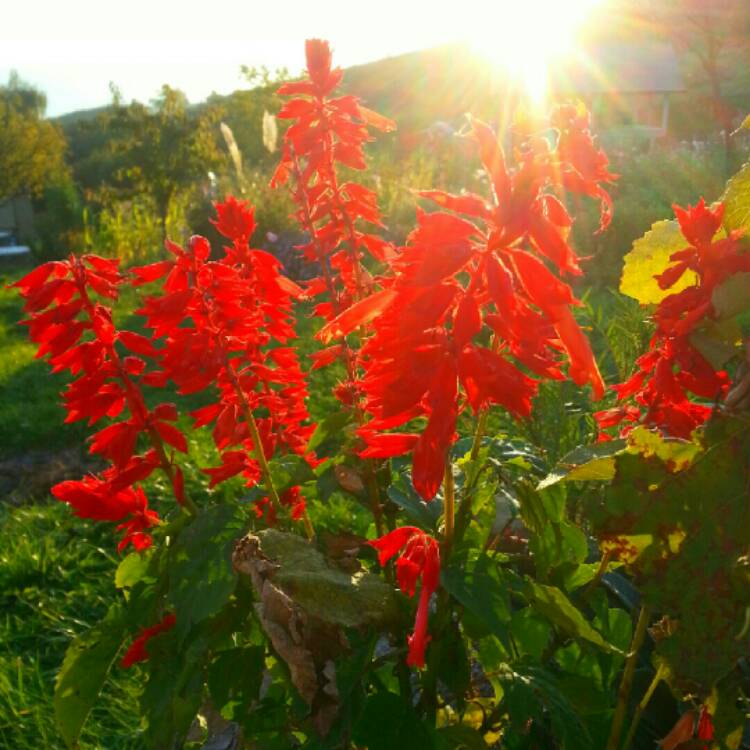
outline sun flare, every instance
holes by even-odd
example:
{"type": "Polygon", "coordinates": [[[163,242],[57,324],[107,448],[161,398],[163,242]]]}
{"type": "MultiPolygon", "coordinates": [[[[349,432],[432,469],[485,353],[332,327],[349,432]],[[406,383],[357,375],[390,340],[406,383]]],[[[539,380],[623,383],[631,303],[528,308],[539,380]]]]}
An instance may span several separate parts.
{"type": "Polygon", "coordinates": [[[547,95],[549,71],[554,63],[567,57],[574,51],[576,35],[589,20],[594,9],[605,0],[507,0],[496,5],[494,22],[485,25],[481,34],[473,34],[469,41],[476,50],[494,64],[502,67],[516,80],[533,104],[541,104],[547,95]]]}

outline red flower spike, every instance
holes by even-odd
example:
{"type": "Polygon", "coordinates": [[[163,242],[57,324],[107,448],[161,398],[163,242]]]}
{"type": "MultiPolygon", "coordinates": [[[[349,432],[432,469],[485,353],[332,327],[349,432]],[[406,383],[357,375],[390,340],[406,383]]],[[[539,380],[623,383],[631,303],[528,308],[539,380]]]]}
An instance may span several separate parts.
{"type": "MultiPolygon", "coordinates": [[[[115,329],[108,300],[117,299],[119,286],[126,280],[118,271],[118,262],[90,254],[44,265],[16,283],[32,314],[26,323],[31,337],[39,346],[37,357],[48,356],[54,372],[69,371],[73,377],[63,394],[67,423],[86,419],[91,426],[105,417],[116,419],[125,411],[125,418],[104,427],[91,437],[90,452],[108,458],[113,465],[98,475],[58,484],[52,491],[57,498],[71,505],[78,516],[116,523],[123,535],[117,549],[121,551],[131,544],[137,550],[145,549],[152,543],[148,530],[159,522],[158,514],[148,508],[144,491],[136,485],[160,466],[171,477],[174,468],[158,458],[165,455],[160,431],[177,447],[183,447],[184,438],[173,426],[155,420],[155,414],[150,413],[140,387],[156,375],[143,357],[154,358],[158,353],[151,342],[142,335],[115,329]],[[151,441],[152,450],[144,455],[135,455],[138,437],[142,433],[151,441]],[[121,346],[139,355],[121,355],[121,346]],[[90,338],[81,344],[80,339],[85,332],[90,338]]],[[[173,406],[168,412],[173,420],[177,416],[173,406]]]]}
{"type": "Polygon", "coordinates": [[[396,566],[399,588],[410,597],[414,596],[417,585],[421,580],[421,586],[413,633],[408,638],[408,650],[407,665],[419,668],[424,667],[426,647],[430,639],[427,631],[430,599],[439,586],[440,570],[440,553],[437,541],[417,528],[408,526],[401,527],[370,543],[378,552],[380,565],[385,565],[387,561],[398,555],[396,566]]]}
{"type": "MultiPolygon", "coordinates": [[[[276,452],[300,454],[313,464],[315,459],[305,451],[313,427],[307,423],[305,378],[294,350],[284,344],[295,335],[291,317],[293,300],[300,289],[281,274],[281,264],[267,252],[251,248],[249,233],[254,226],[252,206],[229,197],[224,203],[217,204],[216,226],[230,241],[223,258],[212,262],[210,245],[204,237],[192,237],[186,249],[171,242],[172,265],[165,275],[161,292],[145,299],[143,311],[159,345],[160,377],[164,383],[170,379],[184,395],[215,387],[216,400],[193,413],[195,427],[213,425],[212,436],[222,458],[220,467],[203,469],[211,478],[210,487],[241,474],[251,487],[260,480],[260,468],[255,458],[256,448],[248,421],[252,418],[259,433],[266,460],[276,452]],[[260,419],[258,412],[269,415],[260,419]]],[[[154,408],[150,425],[164,443],[184,453],[188,448],[184,434],[173,423],[177,413],[167,403],[154,408]]],[[[184,495],[184,480],[175,467],[172,484],[177,500],[184,495]]],[[[304,515],[304,499],[297,498],[290,502],[294,516],[304,515]]]]}
{"type": "MultiPolygon", "coordinates": [[[[690,397],[694,396],[714,403],[725,397],[731,383],[726,372],[715,370],[692,344],[691,334],[707,320],[711,320],[715,314],[712,301],[714,289],[736,273],[750,271],[750,255],[741,249],[738,233],[734,232],[725,238],[713,241],[721,225],[724,211],[723,203],[711,209],[702,200],[694,207],[674,208],[682,233],[689,246],[669,257],[672,264],[656,277],[661,289],[668,290],[689,270],[695,274],[696,282],[679,292],[665,296],[654,313],[656,331],[650,343],[650,350],[636,361],[637,370],[627,382],[614,386],[619,400],[634,399],[638,406],[629,406],[621,412],[622,420],[642,422],[674,437],[686,438],[710,416],[712,409],[708,404],[693,403],[690,397]]],[[[596,416],[602,429],[617,425],[616,412],[609,411],[596,416]]],[[[623,433],[631,428],[626,424],[623,433]]]]}
{"type": "MultiPolygon", "coordinates": [[[[328,301],[315,305],[314,314],[325,318],[328,324],[320,333],[320,340],[325,342],[335,336],[344,336],[367,323],[376,310],[350,309],[375,289],[375,282],[362,263],[363,253],[368,252],[380,263],[386,262],[396,255],[392,245],[363,228],[364,223],[383,228],[375,192],[353,181],[341,181],[338,173],[341,165],[358,171],[366,168],[364,145],[371,140],[368,127],[388,133],[396,128],[392,121],[362,106],[358,99],[352,95],[335,96],[335,90],[342,79],[342,71],[332,68],[331,46],[323,40],[313,39],[306,42],[307,80],[284,84],[278,91],[280,95],[295,97],[285,102],[277,117],[294,121],[285,133],[281,160],[271,181],[273,187],[287,185],[297,208],[296,216],[310,240],[297,248],[307,260],[317,262],[323,270],[323,276],[308,283],[306,293],[311,298],[327,291],[328,301]]],[[[337,349],[337,358],[345,364],[348,381],[334,391],[346,406],[355,406],[358,396],[356,359],[348,342],[337,349]]],[[[331,352],[316,359],[316,368],[334,360],[331,352]]]]}

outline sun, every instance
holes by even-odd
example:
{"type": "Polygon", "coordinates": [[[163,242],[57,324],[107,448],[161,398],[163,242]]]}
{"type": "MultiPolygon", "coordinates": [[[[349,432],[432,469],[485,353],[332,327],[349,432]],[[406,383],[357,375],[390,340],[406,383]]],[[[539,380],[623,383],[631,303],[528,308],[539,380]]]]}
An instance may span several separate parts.
{"type": "Polygon", "coordinates": [[[606,0],[502,0],[493,6],[492,23],[483,24],[480,34],[472,33],[468,41],[480,54],[496,65],[503,67],[519,84],[533,104],[538,105],[544,101],[548,90],[548,75],[552,64],[570,55],[574,50],[576,35],[589,20],[594,9],[606,0]]]}

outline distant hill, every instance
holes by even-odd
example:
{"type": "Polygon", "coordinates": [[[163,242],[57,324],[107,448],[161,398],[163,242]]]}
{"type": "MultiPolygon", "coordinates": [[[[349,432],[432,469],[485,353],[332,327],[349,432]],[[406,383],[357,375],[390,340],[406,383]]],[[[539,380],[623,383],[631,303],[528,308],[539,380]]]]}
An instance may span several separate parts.
{"type": "MultiPolygon", "coordinates": [[[[466,45],[452,44],[425,50],[413,52],[347,68],[345,72],[343,89],[362,98],[367,105],[396,120],[402,128],[425,128],[437,120],[458,121],[468,110],[487,118],[508,89],[508,83],[498,71],[494,70],[466,45]]],[[[107,106],[69,112],[52,119],[68,131],[80,123],[90,121],[106,110],[107,106]]],[[[247,91],[239,90],[223,96],[213,95],[212,100],[218,103],[240,94],[247,95],[247,91]]],[[[197,110],[205,105],[205,101],[193,105],[197,110]]]]}

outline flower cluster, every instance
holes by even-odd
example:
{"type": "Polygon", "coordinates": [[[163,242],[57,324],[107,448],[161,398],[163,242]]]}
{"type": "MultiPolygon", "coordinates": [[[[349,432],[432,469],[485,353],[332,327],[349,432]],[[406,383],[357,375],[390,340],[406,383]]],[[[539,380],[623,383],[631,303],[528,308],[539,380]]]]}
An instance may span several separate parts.
{"type": "Polygon", "coordinates": [[[31,337],[39,346],[37,357],[47,357],[54,372],[68,372],[75,378],[62,394],[68,422],[87,419],[90,426],[105,418],[119,419],[92,435],[90,451],[109,460],[112,465],[99,475],[57,484],[52,491],[54,496],[70,504],[81,517],[119,523],[117,529],[123,531],[120,550],[131,544],[140,551],[152,543],[147,530],[159,522],[157,513],[149,509],[146,496],[138,483],[160,467],[170,480],[177,502],[185,502],[182,473],[167,452],[169,447],[185,453],[187,446],[185,435],[173,424],[178,416],[175,404],[163,403],[149,409],[140,386],[153,382],[154,372],[148,372],[145,357],[156,357],[156,351],[148,338],[133,332],[117,330],[113,323],[111,308],[101,300],[115,300],[124,278],[119,272],[117,261],[104,259],[92,254],[43,264],[15,284],[26,301],[24,309],[32,315],[25,321],[31,337]],[[141,454],[136,451],[138,439],[142,434],[150,448],[141,454]]]}
{"type": "MultiPolygon", "coordinates": [[[[315,306],[315,314],[329,320],[375,289],[375,282],[362,263],[365,251],[381,264],[393,255],[393,247],[380,237],[359,227],[362,222],[378,227],[383,227],[375,192],[352,180],[340,182],[338,172],[340,165],[358,171],[366,168],[363,145],[371,140],[367,126],[387,132],[396,128],[392,121],[364,107],[355,95],[333,96],[343,77],[341,69],[332,69],[332,55],[327,42],[313,39],[306,42],[307,79],[282,85],[277,93],[292,97],[278,114],[279,118],[294,121],[285,133],[282,156],[271,183],[274,187],[288,185],[296,206],[296,219],[310,239],[299,247],[305,258],[320,265],[321,275],[310,282],[306,291],[312,297],[326,293],[328,298],[315,306]]],[[[335,393],[340,401],[351,405],[357,399],[353,356],[347,345],[339,345],[317,354],[315,365],[320,368],[339,358],[347,365],[348,382],[340,384],[335,393]]]]}
{"type": "Polygon", "coordinates": [[[417,583],[421,582],[420,593],[413,635],[408,638],[408,652],[407,665],[423,668],[425,661],[425,651],[430,639],[427,629],[430,599],[432,595],[438,588],[440,576],[440,557],[439,546],[436,540],[416,527],[403,526],[370,543],[378,552],[380,565],[385,565],[392,557],[399,555],[396,564],[397,580],[401,591],[411,597],[415,594],[417,583]]]}
{"type": "Polygon", "coordinates": [[[640,422],[656,427],[668,435],[686,438],[711,415],[711,407],[690,400],[690,394],[712,402],[725,396],[729,387],[729,379],[725,371],[717,371],[691,342],[691,336],[703,323],[716,315],[712,300],[714,290],[736,272],[750,271],[750,253],[741,252],[738,231],[717,239],[725,209],[722,203],[710,209],[702,199],[696,206],[685,209],[678,206],[673,207],[687,247],[672,254],[668,268],[656,277],[661,290],[669,290],[688,273],[694,274],[694,282],[680,291],[668,295],[660,302],[653,316],[656,327],[649,350],[636,361],[637,370],[629,380],[613,387],[620,401],[634,400],[635,404],[626,404],[596,414],[600,428],[608,428],[626,422],[625,433],[636,423],[640,422]]]}
{"type": "MultiPolygon", "coordinates": [[[[215,401],[192,412],[195,428],[213,424],[213,439],[221,455],[221,466],[204,470],[211,478],[211,487],[241,473],[250,485],[269,480],[267,462],[277,451],[304,455],[313,427],[308,424],[305,380],[295,350],[286,344],[296,335],[292,324],[291,305],[302,290],[280,272],[281,264],[271,254],[250,247],[249,242],[255,226],[253,209],[246,203],[231,198],[216,206],[218,218],[214,223],[219,232],[230,241],[221,260],[210,260],[211,248],[205,237],[193,236],[185,249],[169,241],[166,245],[173,258],[133,270],[142,284],[162,279],[162,293],[145,298],[141,313],[161,344],[158,372],[154,375],[162,384],[172,380],[181,394],[191,394],[215,386],[219,392],[215,401]]],[[[300,514],[301,497],[289,502],[300,514]]]]}
{"type": "MultiPolygon", "coordinates": [[[[367,444],[362,457],[385,458],[413,450],[413,485],[425,500],[433,499],[440,486],[461,403],[459,385],[466,403],[477,412],[492,403],[500,404],[516,417],[528,417],[539,378],[564,379],[561,354],[567,355],[569,376],[579,385],[591,384],[595,398],[603,396],[604,386],[588,342],[570,311],[577,301],[570,287],[554,273],[580,275],[579,260],[566,239],[573,220],[556,194],[572,190],[599,196],[607,195],[601,184],[615,178],[606,171],[606,158],[594,144],[583,117],[571,118],[564,108],[552,119],[562,127],[555,147],[543,138],[529,138],[521,152],[517,170],[509,171],[501,145],[488,125],[473,119],[471,128],[494,193],[491,203],[476,194],[453,195],[433,190],[420,194],[445,210],[418,214],[418,225],[390,264],[392,276],[381,281],[384,288],[356,304],[326,325],[319,334],[324,343],[371,323],[374,333],[361,350],[365,407],[375,418],[359,431],[367,444]],[[423,416],[428,422],[421,434],[386,432],[423,416]]],[[[606,226],[607,216],[603,209],[602,224],[606,226]]]]}

